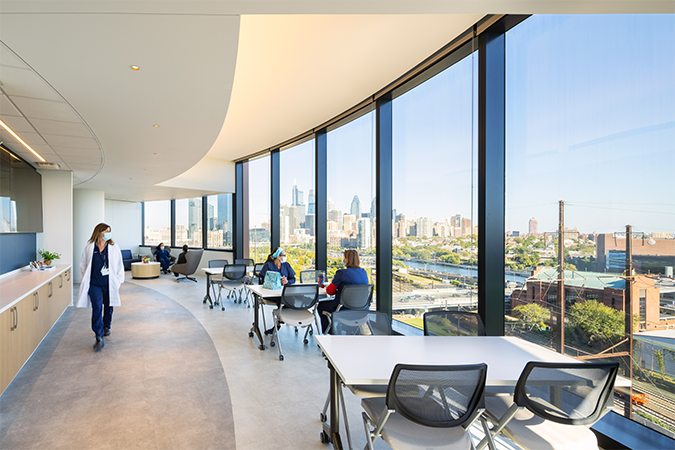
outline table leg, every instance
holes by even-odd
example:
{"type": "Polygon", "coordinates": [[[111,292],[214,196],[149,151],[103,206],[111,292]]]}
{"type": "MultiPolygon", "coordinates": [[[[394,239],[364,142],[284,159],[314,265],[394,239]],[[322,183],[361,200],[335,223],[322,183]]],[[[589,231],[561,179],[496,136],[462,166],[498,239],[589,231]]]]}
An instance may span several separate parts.
{"type": "Polygon", "coordinates": [[[321,437],[322,442],[331,442],[335,450],[342,450],[343,448],[339,431],[339,400],[338,398],[340,386],[340,380],[338,375],[331,363],[328,362],[330,373],[330,424],[323,423],[323,429],[321,437]]]}
{"type": "Polygon", "coordinates": [[[260,343],[258,348],[262,351],[266,349],[262,335],[260,331],[259,324],[259,314],[261,311],[261,307],[262,299],[258,295],[254,293],[254,321],[251,329],[249,332],[249,337],[253,337],[254,333],[256,335],[260,343]]]}
{"type": "Polygon", "coordinates": [[[214,305],[210,296],[210,278],[211,276],[207,271],[206,276],[206,294],[204,297],[203,302],[204,304],[208,300],[212,307],[214,305]]]}

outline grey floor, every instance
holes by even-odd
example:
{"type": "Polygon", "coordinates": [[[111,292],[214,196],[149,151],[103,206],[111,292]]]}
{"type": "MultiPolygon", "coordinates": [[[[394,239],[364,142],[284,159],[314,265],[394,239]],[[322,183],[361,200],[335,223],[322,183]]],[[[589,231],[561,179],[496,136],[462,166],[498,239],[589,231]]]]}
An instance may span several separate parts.
{"type": "MultiPolygon", "coordinates": [[[[225,311],[204,305],[205,279],[198,276],[198,284],[186,281],[177,284],[169,274],[153,280],[133,280],[127,271],[127,282],[121,287],[122,306],[115,309],[112,332],[101,352],[92,352],[93,334],[90,329],[90,310],[69,307],[0,399],[0,449],[235,449],[329,449],[319,439],[321,424],[319,417],[328,389],[329,372],[320,351],[312,340],[308,346],[288,327],[281,327],[281,340],[286,361],[280,362],[275,348],[259,351],[256,340],[248,337],[253,314],[246,305],[225,301],[225,311]]],[[[345,391],[354,449],[363,449],[365,442],[359,398],[345,391]]],[[[499,442],[499,450],[514,448],[510,442],[499,442]]],[[[384,442],[377,441],[376,449],[389,448],[384,442]]]]}

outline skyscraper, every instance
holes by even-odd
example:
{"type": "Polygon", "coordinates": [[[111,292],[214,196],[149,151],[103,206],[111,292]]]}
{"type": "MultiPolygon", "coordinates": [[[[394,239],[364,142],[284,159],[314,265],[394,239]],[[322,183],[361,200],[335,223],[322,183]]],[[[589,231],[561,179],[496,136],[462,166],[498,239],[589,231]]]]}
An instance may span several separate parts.
{"type": "Polygon", "coordinates": [[[314,190],[310,188],[308,196],[308,202],[307,215],[314,214],[315,214],[315,203],[314,190]]]}
{"type": "Polygon", "coordinates": [[[327,197],[327,211],[329,212],[335,209],[335,205],[333,200],[329,197],[327,197]]]}
{"type": "Polygon", "coordinates": [[[537,235],[538,233],[538,224],[537,220],[533,217],[529,220],[529,234],[532,235],[537,235]]]}
{"type": "Polygon", "coordinates": [[[350,214],[355,216],[358,221],[361,217],[361,211],[362,213],[360,201],[358,195],[355,195],[351,203],[350,210],[350,214]]]}
{"type": "Polygon", "coordinates": [[[433,237],[433,221],[427,217],[422,217],[418,219],[417,224],[416,233],[417,237],[433,237]]]}
{"type": "Polygon", "coordinates": [[[368,218],[358,219],[358,225],[357,246],[361,249],[369,249],[372,245],[370,219],[368,218]]]}
{"type": "MultiPolygon", "coordinates": [[[[202,198],[190,198],[188,204],[188,239],[194,240],[197,233],[200,229],[201,218],[202,210],[202,198]]],[[[197,244],[197,241],[192,243],[197,244]]]]}

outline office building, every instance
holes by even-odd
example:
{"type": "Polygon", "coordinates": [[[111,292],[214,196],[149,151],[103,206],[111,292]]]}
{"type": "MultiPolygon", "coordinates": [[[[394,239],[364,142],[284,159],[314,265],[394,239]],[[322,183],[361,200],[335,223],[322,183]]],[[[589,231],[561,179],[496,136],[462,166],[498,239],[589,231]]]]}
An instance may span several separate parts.
{"type": "Polygon", "coordinates": [[[538,233],[538,224],[537,220],[533,217],[529,220],[528,225],[528,231],[529,235],[535,235],[535,237],[538,233]]]}
{"type": "MultiPolygon", "coordinates": [[[[494,2],[335,2],[277,2],[0,1],[0,118],[21,140],[2,128],[2,177],[24,162],[42,184],[1,185],[0,275],[36,277],[27,268],[43,249],[62,254],[58,263],[71,267],[75,291],[81,282],[80,259],[95,224],[109,222],[116,246],[147,257],[160,241],[176,250],[185,241],[200,258],[191,281],[176,282],[171,274],[144,280],[127,271],[113,330],[102,353],[90,354],[89,310],[69,308],[4,393],[0,448],[318,448],[318,410],[325,397],[328,368],[313,343],[306,345],[285,325],[279,330],[288,359],[281,363],[271,348],[259,351],[257,337],[249,338],[252,311],[223,294],[218,306],[205,286],[209,261],[251,258],[260,263],[275,247],[283,246],[295,270],[336,270],[342,247],[359,248],[376,288],[374,307],[389,315],[397,333],[414,334],[424,311],[456,306],[479,312],[489,334],[527,340],[524,324],[505,316],[505,274],[517,276],[523,268],[505,270],[506,230],[519,230],[533,216],[542,224],[541,233],[557,231],[559,200],[565,201],[565,225],[582,233],[607,233],[596,245],[596,272],[615,271],[627,260],[618,235],[627,223],[646,237],[632,240],[637,275],[668,275],[672,255],[666,251],[674,212],[671,200],[675,111],[675,37],[672,1],[502,1],[495,16],[494,2]],[[412,262],[443,265],[439,254],[467,268],[465,288],[439,282],[435,268],[412,269],[412,262]],[[23,195],[37,192],[42,219],[27,218],[23,195]],[[302,379],[303,392],[289,388],[302,379]]],[[[618,398],[612,430],[630,430],[632,402],[618,398]]],[[[648,366],[639,367],[645,386],[668,379],[648,366]]],[[[658,424],[651,399],[640,417],[658,431],[658,424]]],[[[360,419],[360,402],[347,392],[348,412],[360,419]]],[[[530,341],[554,350],[553,337],[547,335],[530,341]]],[[[353,421],[354,447],[364,448],[364,438],[353,421]]],[[[37,302],[18,312],[20,320],[39,310],[37,302]]],[[[621,376],[629,376],[630,365],[621,365],[621,376]]],[[[614,341],[595,352],[612,351],[614,341]]]]}

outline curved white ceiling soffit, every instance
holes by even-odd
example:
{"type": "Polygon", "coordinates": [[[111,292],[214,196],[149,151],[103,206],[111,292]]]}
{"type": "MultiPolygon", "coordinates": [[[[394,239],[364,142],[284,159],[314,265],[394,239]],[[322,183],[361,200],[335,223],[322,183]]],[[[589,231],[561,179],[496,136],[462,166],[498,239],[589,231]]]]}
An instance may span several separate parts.
{"type": "MultiPolygon", "coordinates": [[[[57,164],[63,169],[73,171],[74,186],[83,183],[93,178],[103,168],[104,155],[99,141],[86,122],[70,103],[37,72],[2,41],[0,43],[0,118],[32,148],[48,162],[57,164]]],[[[6,130],[0,128],[0,138],[13,152],[34,165],[40,160],[25,147],[6,130]]]]}
{"type": "MultiPolygon", "coordinates": [[[[226,115],[235,68],[239,31],[239,16],[218,15],[110,14],[8,14],[0,13],[0,38],[47,80],[82,116],[100,142],[106,162],[95,177],[77,165],[73,167],[78,177],[89,179],[78,187],[105,191],[107,198],[135,201],[204,195],[210,192],[176,186],[167,188],[158,184],[178,176],[205,156],[217,137],[226,115]],[[139,65],[140,71],[131,70],[130,65],[139,65]]],[[[75,157],[77,146],[69,145],[67,149],[54,146],[55,153],[71,151],[75,157]]],[[[77,156],[86,157],[81,151],[77,156]]]]}

